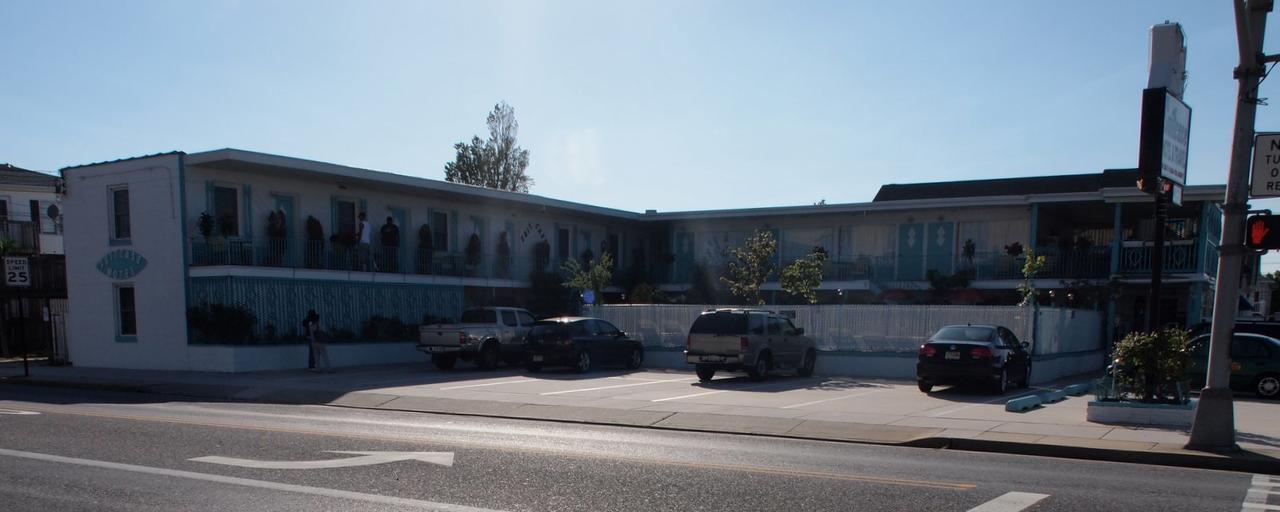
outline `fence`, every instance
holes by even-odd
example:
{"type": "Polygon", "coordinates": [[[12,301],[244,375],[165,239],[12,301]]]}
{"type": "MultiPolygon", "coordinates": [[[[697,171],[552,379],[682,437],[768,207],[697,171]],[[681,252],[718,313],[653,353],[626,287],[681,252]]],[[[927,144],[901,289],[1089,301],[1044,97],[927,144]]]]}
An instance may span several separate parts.
{"type": "MultiPolygon", "coordinates": [[[[1040,308],[1035,338],[1029,335],[1033,326],[1031,308],[1008,306],[863,305],[818,305],[814,306],[777,306],[768,308],[783,312],[794,312],[794,323],[814,339],[820,351],[883,352],[912,353],[940,327],[955,324],[994,324],[1008,327],[1020,340],[1033,342],[1033,354],[1046,355],[1096,350],[1102,347],[1103,315],[1096,311],[1040,308]]],[[[710,308],[730,306],[670,305],[606,305],[585,307],[585,314],[605,319],[652,347],[683,347],[691,324],[704,311],[710,308]]]]}

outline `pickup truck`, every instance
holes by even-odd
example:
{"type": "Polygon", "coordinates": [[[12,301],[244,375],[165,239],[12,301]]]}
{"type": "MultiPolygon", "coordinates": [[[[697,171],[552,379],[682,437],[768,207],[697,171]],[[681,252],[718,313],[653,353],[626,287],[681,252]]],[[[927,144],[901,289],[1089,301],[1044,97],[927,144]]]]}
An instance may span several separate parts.
{"type": "Polygon", "coordinates": [[[473,361],[482,369],[494,369],[501,360],[510,365],[523,364],[525,351],[524,344],[526,335],[535,321],[534,316],[526,309],[506,307],[469,308],[463,312],[459,323],[422,325],[419,330],[418,349],[430,355],[433,363],[438,369],[447,370],[452,369],[458,360],[473,361]]]}
{"type": "Polygon", "coordinates": [[[754,380],[763,380],[769,372],[781,369],[793,370],[802,377],[813,375],[816,359],[816,351],[813,339],[804,335],[804,330],[795,327],[789,318],[771,311],[740,308],[726,308],[706,311],[695,320],[690,329],[684,354],[687,362],[695,365],[695,371],[701,382],[711,381],[717,371],[733,371],[744,370],[754,380]]]}

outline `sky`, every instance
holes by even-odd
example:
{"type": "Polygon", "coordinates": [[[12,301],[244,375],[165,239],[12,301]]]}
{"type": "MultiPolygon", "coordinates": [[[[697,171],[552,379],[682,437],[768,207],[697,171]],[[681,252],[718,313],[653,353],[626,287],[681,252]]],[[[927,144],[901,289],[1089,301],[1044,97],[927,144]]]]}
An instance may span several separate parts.
{"type": "MultiPolygon", "coordinates": [[[[1192,0],[833,2],[678,1],[614,2],[586,1],[122,1],[0,0],[0,162],[51,172],[66,166],[173,150],[192,152],[231,147],[438,179],[454,154],[453,144],[486,134],[485,115],[501,100],[515,108],[535,194],[633,211],[672,211],[870,201],[882,184],[1085,173],[1136,166],[1141,92],[1148,82],[1148,27],[1168,20],[1183,24],[1188,48],[1186,103],[1192,107],[1188,184],[1226,183],[1237,85],[1231,74],[1238,60],[1231,2],[1192,0]]],[[[1257,131],[1280,130],[1277,106],[1258,109],[1257,131]]],[[[1280,54],[1280,21],[1273,16],[1267,49],[1280,54]]],[[[1279,80],[1264,82],[1259,95],[1280,97],[1279,80]]],[[[1280,199],[1253,202],[1253,207],[1280,209],[1280,199]]],[[[1267,257],[1266,270],[1280,269],[1280,257],[1267,257]]]]}

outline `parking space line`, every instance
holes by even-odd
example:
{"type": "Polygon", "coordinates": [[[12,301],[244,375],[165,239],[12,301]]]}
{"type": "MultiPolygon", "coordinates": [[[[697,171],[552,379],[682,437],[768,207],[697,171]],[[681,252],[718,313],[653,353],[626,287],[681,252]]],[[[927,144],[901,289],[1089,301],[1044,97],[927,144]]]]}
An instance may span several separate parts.
{"type": "Polygon", "coordinates": [[[673,397],[649,400],[652,402],[661,402],[705,396],[723,393],[731,391],[741,391],[755,389],[772,385],[776,383],[766,383],[764,384],[758,384],[739,388],[716,390],[673,397]]]}
{"type": "Polygon", "coordinates": [[[536,379],[526,379],[495,382],[454,386],[438,388],[440,390],[449,390],[482,387],[493,386],[507,384],[513,384],[536,381],[536,379]]]}
{"type": "Polygon", "coordinates": [[[894,388],[883,388],[874,390],[825,399],[785,406],[781,409],[788,409],[797,408],[840,400],[857,397],[890,390],[894,388]]]}
{"type": "Polygon", "coordinates": [[[992,500],[982,504],[969,510],[969,512],[1017,512],[1025,509],[1050,496],[1045,494],[1018,492],[1009,492],[992,500]]]}
{"type": "Polygon", "coordinates": [[[677,382],[693,380],[693,378],[681,378],[679,379],[659,380],[625,384],[578,389],[539,393],[543,396],[556,395],[571,393],[612,389],[663,383],[677,382]]]}

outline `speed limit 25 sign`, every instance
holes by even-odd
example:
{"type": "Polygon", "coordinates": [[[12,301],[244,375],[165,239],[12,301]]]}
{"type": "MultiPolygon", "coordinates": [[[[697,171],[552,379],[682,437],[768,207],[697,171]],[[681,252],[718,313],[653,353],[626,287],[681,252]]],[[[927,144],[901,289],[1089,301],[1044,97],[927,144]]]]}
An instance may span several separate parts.
{"type": "Polygon", "coordinates": [[[5,283],[8,286],[21,287],[30,287],[31,283],[30,268],[28,259],[24,257],[4,257],[4,267],[5,283]]]}

